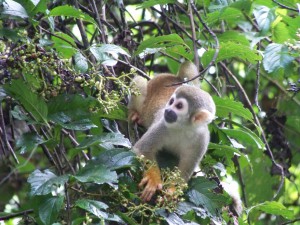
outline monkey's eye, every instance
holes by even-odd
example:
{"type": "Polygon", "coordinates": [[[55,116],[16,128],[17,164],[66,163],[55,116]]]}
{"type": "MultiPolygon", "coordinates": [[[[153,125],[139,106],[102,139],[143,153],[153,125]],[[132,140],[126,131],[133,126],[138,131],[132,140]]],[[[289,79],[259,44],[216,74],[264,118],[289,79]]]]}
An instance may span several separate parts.
{"type": "Polygon", "coordinates": [[[183,104],[181,102],[177,104],[176,105],[177,110],[178,109],[182,109],[183,108],[183,104]]]}
{"type": "Polygon", "coordinates": [[[172,105],[174,102],[174,98],[171,98],[169,102],[169,105],[172,105]]]}

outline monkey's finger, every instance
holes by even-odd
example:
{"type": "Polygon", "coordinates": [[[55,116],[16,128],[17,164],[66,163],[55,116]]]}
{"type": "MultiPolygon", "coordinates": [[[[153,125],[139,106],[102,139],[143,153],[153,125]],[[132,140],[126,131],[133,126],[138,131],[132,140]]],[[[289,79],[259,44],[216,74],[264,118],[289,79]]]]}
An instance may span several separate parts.
{"type": "Polygon", "coordinates": [[[162,183],[159,183],[157,186],[158,191],[159,190],[162,190],[163,186],[162,183]]]}
{"type": "Polygon", "coordinates": [[[148,183],[149,179],[149,177],[144,177],[141,181],[138,186],[141,188],[147,183],[148,183]]]}
{"type": "Polygon", "coordinates": [[[143,200],[144,201],[150,201],[156,190],[156,188],[153,188],[153,186],[149,187],[146,187],[143,192],[141,196],[141,197],[143,200]]]}

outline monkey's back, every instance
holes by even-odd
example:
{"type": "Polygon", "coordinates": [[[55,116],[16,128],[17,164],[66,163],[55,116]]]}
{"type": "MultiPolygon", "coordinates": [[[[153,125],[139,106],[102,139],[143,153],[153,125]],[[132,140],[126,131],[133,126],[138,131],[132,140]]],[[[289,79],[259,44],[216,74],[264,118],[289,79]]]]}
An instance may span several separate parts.
{"type": "Polygon", "coordinates": [[[183,81],[181,78],[169,73],[164,73],[158,75],[149,81],[147,87],[147,94],[144,103],[144,105],[142,113],[142,117],[143,125],[147,128],[151,125],[154,120],[155,116],[159,113],[160,113],[175,90],[178,86],[170,86],[172,85],[183,81]]]}

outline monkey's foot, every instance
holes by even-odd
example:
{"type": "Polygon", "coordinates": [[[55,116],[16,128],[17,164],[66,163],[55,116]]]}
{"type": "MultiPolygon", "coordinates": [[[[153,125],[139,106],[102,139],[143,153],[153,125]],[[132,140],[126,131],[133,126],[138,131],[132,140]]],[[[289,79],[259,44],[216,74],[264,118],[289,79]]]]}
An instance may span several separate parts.
{"type": "Polygon", "coordinates": [[[145,187],[141,195],[141,199],[144,201],[150,201],[156,190],[162,190],[162,184],[160,171],[158,167],[156,166],[151,166],[146,172],[142,180],[139,184],[139,187],[143,187],[145,184],[145,187]]]}

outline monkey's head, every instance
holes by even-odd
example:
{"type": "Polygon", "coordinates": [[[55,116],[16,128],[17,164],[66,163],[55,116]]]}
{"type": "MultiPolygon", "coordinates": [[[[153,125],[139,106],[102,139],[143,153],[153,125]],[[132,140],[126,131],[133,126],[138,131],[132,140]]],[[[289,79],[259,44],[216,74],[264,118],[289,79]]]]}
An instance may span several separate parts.
{"type": "Polygon", "coordinates": [[[215,117],[215,105],[213,101],[211,95],[197,87],[188,85],[182,85],[176,89],[174,93],[171,97],[166,106],[164,112],[164,117],[166,125],[171,127],[179,125],[179,126],[186,125],[195,125],[197,126],[209,124],[215,117]]]}

